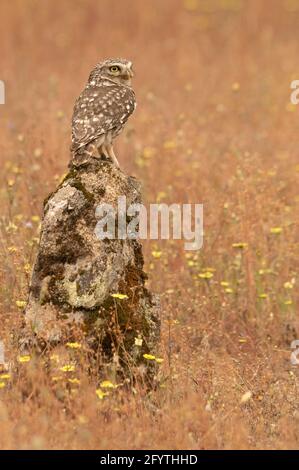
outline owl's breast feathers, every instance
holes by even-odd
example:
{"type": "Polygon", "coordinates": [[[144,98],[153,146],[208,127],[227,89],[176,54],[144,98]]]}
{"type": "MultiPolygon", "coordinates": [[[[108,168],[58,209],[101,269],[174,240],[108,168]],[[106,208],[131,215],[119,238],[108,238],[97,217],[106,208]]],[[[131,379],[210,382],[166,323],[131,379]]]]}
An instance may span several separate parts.
{"type": "Polygon", "coordinates": [[[132,114],[136,106],[135,94],[131,88],[125,86],[113,84],[108,86],[99,84],[95,86],[90,85],[86,87],[77,100],[74,109],[72,121],[72,140],[71,151],[74,152],[87,145],[96,139],[101,135],[112,131],[113,136],[116,136],[122,129],[130,115],[132,114]]]}

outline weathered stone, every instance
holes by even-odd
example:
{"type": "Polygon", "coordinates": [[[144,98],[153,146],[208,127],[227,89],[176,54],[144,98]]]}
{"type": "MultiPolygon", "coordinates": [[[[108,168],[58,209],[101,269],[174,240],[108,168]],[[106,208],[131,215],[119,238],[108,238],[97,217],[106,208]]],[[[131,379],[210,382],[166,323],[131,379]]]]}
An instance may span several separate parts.
{"type": "Polygon", "coordinates": [[[157,352],[160,330],[158,299],[144,287],[146,276],[143,270],[143,259],[140,241],[129,239],[108,239],[100,240],[94,232],[97,223],[96,208],[100,203],[109,203],[116,209],[119,196],[126,196],[127,205],[141,202],[140,185],[135,178],[127,176],[109,162],[94,159],[78,167],[72,165],[69,172],[57,189],[45,202],[39,247],[31,281],[29,299],[25,314],[27,329],[36,342],[50,347],[60,345],[77,337],[79,330],[84,334],[84,340],[92,350],[100,350],[106,361],[116,363],[121,371],[134,367],[148,371],[150,361],[144,359],[143,354],[157,352]],[[128,298],[120,299],[112,297],[113,293],[125,294],[128,298]]]}

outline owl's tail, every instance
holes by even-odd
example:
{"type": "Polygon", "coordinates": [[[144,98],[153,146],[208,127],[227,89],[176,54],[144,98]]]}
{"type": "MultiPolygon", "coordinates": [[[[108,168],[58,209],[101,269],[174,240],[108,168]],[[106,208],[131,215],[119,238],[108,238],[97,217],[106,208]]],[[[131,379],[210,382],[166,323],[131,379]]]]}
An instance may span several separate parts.
{"type": "Polygon", "coordinates": [[[71,159],[69,165],[69,167],[79,167],[87,164],[93,159],[99,159],[99,157],[97,149],[95,145],[91,143],[87,145],[74,150],[73,146],[72,148],[71,146],[71,155],[72,153],[71,159]]]}

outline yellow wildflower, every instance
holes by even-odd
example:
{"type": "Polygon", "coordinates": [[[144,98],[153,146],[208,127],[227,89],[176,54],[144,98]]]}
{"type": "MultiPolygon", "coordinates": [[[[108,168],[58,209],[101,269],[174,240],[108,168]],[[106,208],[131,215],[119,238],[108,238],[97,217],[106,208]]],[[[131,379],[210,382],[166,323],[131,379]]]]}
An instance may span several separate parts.
{"type": "Polygon", "coordinates": [[[68,381],[69,383],[74,384],[78,384],[78,385],[80,384],[80,380],[76,378],[69,378],[68,381]]]}
{"type": "Polygon", "coordinates": [[[292,282],[288,282],[290,281],[284,283],[284,288],[287,289],[293,289],[294,285],[294,283],[292,282]]]}
{"type": "Polygon", "coordinates": [[[198,276],[199,278],[206,279],[211,279],[213,277],[213,273],[212,273],[208,271],[207,272],[199,273],[198,276]]]}
{"type": "Polygon", "coordinates": [[[67,345],[66,346],[72,349],[79,349],[83,346],[80,343],[76,342],[69,342],[65,344],[67,345]]]}
{"type": "Polygon", "coordinates": [[[97,389],[96,392],[96,394],[101,401],[105,396],[109,395],[109,392],[104,392],[100,389],[97,389]]]}
{"type": "Polygon", "coordinates": [[[31,265],[28,263],[27,262],[24,266],[24,269],[25,273],[30,274],[31,270],[31,265]]]}
{"type": "Polygon", "coordinates": [[[23,308],[22,309],[26,307],[26,301],[21,300],[17,300],[16,302],[16,306],[19,308],[23,308]]]}
{"type": "Polygon", "coordinates": [[[233,289],[229,288],[226,288],[225,291],[227,294],[232,294],[233,293],[233,289]]]}
{"type": "Polygon", "coordinates": [[[164,292],[167,294],[173,294],[175,292],[174,289],[168,289],[164,292]]]}
{"type": "Polygon", "coordinates": [[[159,364],[160,364],[165,360],[162,358],[155,358],[155,361],[159,364]]]}
{"type": "Polygon", "coordinates": [[[165,199],[167,197],[167,193],[163,191],[161,191],[157,193],[157,195],[156,199],[157,203],[161,202],[161,200],[165,199]]]}
{"type": "Polygon", "coordinates": [[[22,171],[17,165],[13,165],[12,170],[13,173],[16,174],[21,174],[22,172],[22,171]]]}
{"type": "Polygon", "coordinates": [[[264,293],[262,293],[257,296],[261,299],[265,299],[268,298],[268,294],[264,293]]]}
{"type": "Polygon", "coordinates": [[[232,246],[233,248],[244,249],[244,248],[248,247],[248,243],[244,242],[239,242],[237,243],[233,243],[232,246]]]}
{"type": "Polygon", "coordinates": [[[160,251],[152,251],[152,256],[156,259],[160,259],[162,255],[162,252],[160,251]]]}
{"type": "Polygon", "coordinates": [[[297,111],[295,110],[297,109],[296,105],[291,102],[288,102],[285,107],[286,111],[291,112],[297,111]]]}
{"type": "Polygon", "coordinates": [[[192,260],[188,260],[187,264],[188,264],[189,267],[193,267],[195,264],[196,263],[192,260]]]}
{"type": "Polygon", "coordinates": [[[116,298],[121,300],[129,298],[128,297],[128,296],[124,294],[118,293],[114,293],[116,294],[111,294],[111,297],[116,298]]]}
{"type": "Polygon", "coordinates": [[[157,358],[153,355],[149,354],[143,354],[143,357],[148,360],[154,360],[157,358]]]}
{"type": "Polygon", "coordinates": [[[272,227],[274,228],[270,228],[270,233],[273,234],[278,234],[282,233],[283,229],[282,227],[272,227]]]}
{"type": "Polygon", "coordinates": [[[229,282],[225,281],[221,281],[220,283],[222,287],[228,287],[229,286],[229,282]]]}
{"type": "Polygon", "coordinates": [[[50,360],[52,361],[59,362],[59,358],[58,354],[54,354],[50,356],[50,360]]]}
{"type": "Polygon", "coordinates": [[[6,386],[5,382],[0,382],[0,389],[4,388],[6,386]]]}
{"type": "Polygon", "coordinates": [[[169,325],[176,325],[180,324],[180,321],[177,319],[168,319],[167,321],[169,325]]]}
{"type": "Polygon", "coordinates": [[[290,300],[285,300],[284,303],[284,305],[292,305],[293,304],[292,300],[288,299],[290,300]]]}
{"type": "Polygon", "coordinates": [[[100,385],[101,388],[117,388],[117,385],[113,384],[111,381],[107,380],[103,381],[102,381],[100,385]]]}
{"type": "Polygon", "coordinates": [[[63,366],[59,369],[63,372],[73,372],[75,370],[75,366],[70,364],[67,364],[63,366]]]}
{"type": "Polygon", "coordinates": [[[9,222],[9,223],[5,228],[6,231],[9,232],[16,231],[18,230],[18,226],[15,224],[11,222],[9,222]]]}
{"type": "Polygon", "coordinates": [[[11,375],[9,374],[1,374],[0,377],[1,380],[7,380],[11,378],[11,375]]]}
{"type": "Polygon", "coordinates": [[[269,274],[273,273],[273,270],[269,268],[264,268],[266,269],[261,269],[258,271],[259,275],[269,274]]]}
{"type": "Polygon", "coordinates": [[[25,355],[23,356],[19,356],[18,358],[18,362],[22,363],[26,363],[30,361],[31,359],[30,355],[25,355]]]}

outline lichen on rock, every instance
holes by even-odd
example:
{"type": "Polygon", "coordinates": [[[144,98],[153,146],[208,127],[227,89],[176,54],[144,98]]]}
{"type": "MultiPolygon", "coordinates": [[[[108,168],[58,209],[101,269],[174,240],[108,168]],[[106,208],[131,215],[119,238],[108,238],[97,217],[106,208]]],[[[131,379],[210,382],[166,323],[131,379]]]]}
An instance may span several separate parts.
{"type": "Polygon", "coordinates": [[[28,304],[25,313],[26,329],[37,344],[52,347],[73,340],[80,330],[90,350],[100,352],[107,364],[113,363],[123,375],[136,369],[152,374],[153,366],[143,358],[143,354],[156,352],[158,345],[160,332],[159,309],[159,299],[150,293],[145,286],[146,275],[143,271],[143,256],[140,242],[135,239],[99,239],[94,231],[97,223],[96,211],[97,205],[105,203],[117,208],[118,197],[126,195],[127,205],[141,203],[140,185],[136,179],[128,176],[108,161],[93,159],[80,166],[71,165],[69,172],[57,189],[45,201],[39,247],[31,281],[28,304]],[[122,293],[122,299],[112,296],[116,293],[122,293]]]}

